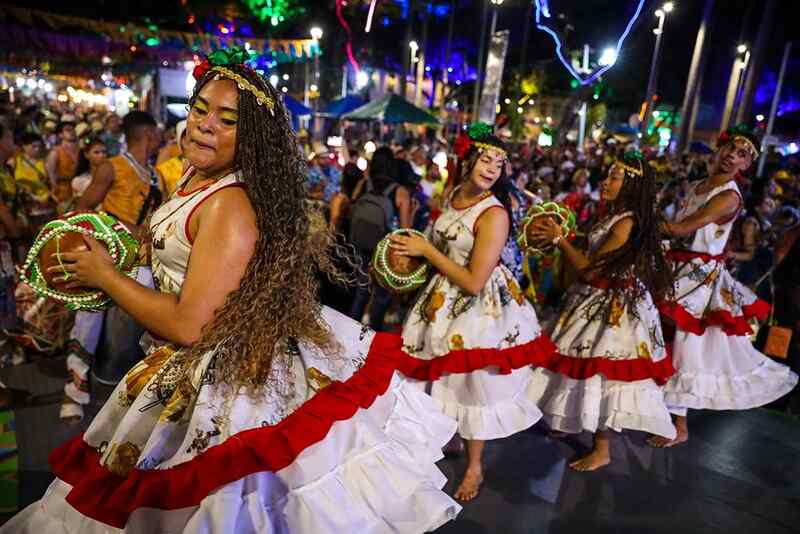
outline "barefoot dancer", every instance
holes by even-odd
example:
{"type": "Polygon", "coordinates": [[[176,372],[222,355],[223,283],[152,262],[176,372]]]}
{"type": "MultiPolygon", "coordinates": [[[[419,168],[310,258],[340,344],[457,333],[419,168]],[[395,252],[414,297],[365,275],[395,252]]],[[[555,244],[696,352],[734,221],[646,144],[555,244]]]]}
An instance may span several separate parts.
{"type": "Polygon", "coordinates": [[[432,384],[431,395],[443,405],[444,412],[458,420],[458,432],[466,443],[468,464],[462,480],[455,493],[457,499],[468,501],[476,497],[483,479],[481,456],[485,441],[509,436],[536,423],[542,415],[527,393],[533,371],[529,364],[551,353],[552,345],[540,332],[535,312],[509,270],[498,263],[509,232],[509,200],[505,170],[506,152],[500,140],[493,136],[489,125],[477,124],[455,144],[459,159],[458,176],[461,180],[433,227],[430,241],[417,237],[397,237],[393,245],[401,254],[425,257],[438,272],[420,295],[405,323],[403,333],[404,349],[414,356],[427,361],[431,368],[447,371],[423,378],[441,378],[432,384]]]}
{"type": "Polygon", "coordinates": [[[666,401],[675,417],[678,434],[676,438],[652,437],[649,443],[656,447],[669,447],[688,440],[687,409],[748,409],[769,403],[788,393],[795,387],[798,377],[787,366],[776,363],[757,351],[747,337],[752,333],[748,321],[752,316],[764,320],[769,312],[769,304],[757,298],[753,292],[735,280],[725,267],[722,254],[742,202],[736,179],[737,174],[747,171],[758,155],[757,139],[744,129],[737,126],[723,135],[710,178],[695,184],[688,196],[686,206],[676,215],[676,221],[665,225],[666,232],[673,236],[687,238],[683,246],[668,251],[676,271],[674,299],[659,306],[663,314],[674,321],[677,329],[673,347],[674,365],[678,371],[665,387],[666,401]]]}
{"type": "Polygon", "coordinates": [[[557,432],[578,433],[585,431],[594,432],[594,448],[588,455],[571,463],[572,468],[581,471],[595,470],[610,463],[610,429],[619,432],[626,429],[647,431],[673,438],[675,433],[659,384],[663,384],[674,371],[667,353],[653,296],[662,296],[671,286],[670,272],[660,244],[655,199],[657,190],[653,170],[637,155],[629,155],[626,159],[615,163],[601,186],[603,198],[610,203],[610,213],[590,231],[588,255],[580,251],[563,238],[560,227],[548,219],[541,223],[538,234],[541,239],[555,243],[565,257],[581,274],[581,279],[568,290],[563,308],[551,335],[559,354],[549,363],[534,371],[536,392],[546,422],[557,432]]]}
{"type": "Polygon", "coordinates": [[[105,249],[90,241],[91,251],[64,255],[77,282],[100,288],[164,342],[126,375],[86,432],[49,455],[56,478],[44,497],[0,527],[0,532],[17,534],[153,532],[227,534],[232,533],[417,533],[436,529],[458,512],[458,505],[440,490],[444,478],[433,463],[456,428],[427,396],[396,374],[398,355],[387,349],[387,335],[376,334],[316,302],[318,269],[329,271],[327,232],[313,236],[304,190],[304,168],[280,93],[244,64],[245,49],[224,49],[196,68],[197,84],[189,105],[187,158],[193,166],[176,193],[152,216],[153,274],[160,292],[148,289],[116,272],[105,249]]]}

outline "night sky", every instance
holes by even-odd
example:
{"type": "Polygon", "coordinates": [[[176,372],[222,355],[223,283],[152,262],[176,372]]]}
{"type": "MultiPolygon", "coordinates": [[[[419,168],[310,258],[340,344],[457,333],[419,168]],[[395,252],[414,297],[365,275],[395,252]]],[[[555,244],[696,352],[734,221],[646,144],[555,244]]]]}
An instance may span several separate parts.
{"type": "MultiPolygon", "coordinates": [[[[736,47],[739,42],[754,43],[761,19],[764,2],[757,0],[715,0],[710,40],[712,47],[705,72],[700,127],[712,128],[719,119],[736,47]]],[[[184,29],[187,8],[199,13],[247,11],[240,2],[188,1],[184,7],[179,1],[150,0],[124,1],[97,0],[67,3],[57,1],[26,0],[17,4],[66,14],[138,21],[147,16],[165,27],[184,29]]],[[[755,100],[753,112],[767,114],[785,42],[791,38],[798,39],[790,62],[778,126],[784,130],[800,131],[800,35],[795,24],[782,23],[791,19],[790,0],[779,1],[755,100]]],[[[345,15],[354,32],[354,47],[359,61],[378,66],[398,67],[407,51],[406,24],[401,15],[408,1],[382,0],[378,5],[373,33],[365,35],[363,28],[369,1],[351,0],[345,15]]],[[[661,70],[657,91],[661,103],[681,106],[691,55],[705,0],[675,0],[676,7],[666,20],[661,70]]],[[[618,62],[603,79],[615,92],[611,105],[636,111],[644,96],[655,39],[652,29],[658,24],[653,11],[664,2],[646,1],[644,11],[625,44],[618,62]]],[[[573,29],[568,35],[567,46],[578,49],[586,42],[600,50],[615,42],[638,0],[549,0],[553,14],[563,13],[573,29]]],[[[334,0],[301,2],[308,7],[306,16],[289,23],[276,32],[266,26],[253,26],[253,32],[281,37],[305,37],[311,24],[319,24],[326,30],[322,45],[333,64],[343,59],[344,32],[335,16],[334,0]]],[[[455,35],[451,63],[465,60],[474,69],[482,6],[480,1],[457,0],[455,35]]],[[[547,91],[567,92],[570,78],[556,61],[552,39],[531,24],[526,61],[528,68],[543,67],[547,73],[547,91]]],[[[518,69],[522,47],[523,25],[530,3],[520,0],[506,0],[500,10],[497,28],[511,31],[506,75],[518,69]]],[[[441,16],[430,15],[428,27],[429,53],[435,67],[443,62],[448,20],[446,13],[449,0],[439,0],[438,11],[441,16]]],[[[413,26],[413,38],[422,43],[422,20],[418,17],[413,26]]]]}

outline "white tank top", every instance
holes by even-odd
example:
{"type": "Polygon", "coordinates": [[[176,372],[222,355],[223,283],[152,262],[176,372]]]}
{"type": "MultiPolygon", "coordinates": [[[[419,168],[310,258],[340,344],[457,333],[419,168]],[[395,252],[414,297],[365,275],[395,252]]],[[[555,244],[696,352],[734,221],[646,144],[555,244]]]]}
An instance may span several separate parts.
{"type": "Polygon", "coordinates": [[[185,279],[193,242],[189,235],[189,222],[193,213],[204,201],[223,188],[242,185],[239,177],[235,172],[193,191],[184,192],[182,188],[194,170],[190,170],[181,181],[181,185],[167,202],[163,204],[152,216],[150,226],[152,237],[152,270],[156,288],[163,292],[178,294],[185,279]]]}
{"type": "MultiPolygon", "coordinates": [[[[712,222],[697,230],[691,240],[690,250],[709,254],[715,256],[723,252],[736,218],[736,213],[726,221],[719,224],[712,222]]],[[[703,207],[715,196],[729,190],[734,191],[741,200],[741,195],[737,183],[733,180],[712,189],[705,193],[699,194],[695,191],[701,182],[696,183],[690,191],[685,207],[678,212],[675,221],[680,222],[703,207]]]]}

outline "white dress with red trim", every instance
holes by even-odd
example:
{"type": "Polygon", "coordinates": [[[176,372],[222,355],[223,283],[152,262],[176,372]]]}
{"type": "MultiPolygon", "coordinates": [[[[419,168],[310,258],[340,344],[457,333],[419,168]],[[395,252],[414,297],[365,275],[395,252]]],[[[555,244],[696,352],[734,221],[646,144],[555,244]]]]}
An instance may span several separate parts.
{"type": "MultiPolygon", "coordinates": [[[[799,379],[787,366],[774,362],[753,347],[748,336],[752,333],[749,320],[753,318],[763,320],[769,315],[770,305],[756,296],[754,292],[734,279],[725,267],[722,255],[735,220],[735,215],[727,221],[709,224],[693,233],[686,248],[674,248],[668,252],[676,271],[674,300],[658,303],[661,313],[675,322],[677,331],[673,345],[673,359],[677,372],[665,387],[666,400],[674,413],[683,415],[686,408],[701,409],[748,409],[774,401],[792,390],[799,379]]],[[[697,183],[689,194],[686,205],[675,217],[680,222],[701,208],[714,197],[731,190],[741,197],[736,181],[730,181],[705,193],[697,193],[697,183]]]]}
{"type": "MultiPolygon", "coordinates": [[[[417,362],[400,351],[399,335],[379,334],[326,307],[321,313],[338,345],[338,351],[326,351],[304,342],[291,342],[273,358],[271,374],[262,394],[253,398],[243,391],[230,398],[214,380],[215,352],[206,354],[188,380],[176,380],[176,349],[169,345],[157,346],[125,376],[84,435],[57,448],[49,457],[56,478],[43,498],[11,519],[0,532],[38,534],[53,532],[89,534],[166,532],[191,534],[298,533],[414,534],[434,529],[456,516],[461,507],[441,490],[446,480],[434,463],[455,431],[455,423],[441,413],[435,403],[397,371],[417,362]]],[[[179,292],[192,247],[186,229],[189,215],[199,203],[224,187],[236,184],[236,177],[226,177],[206,190],[174,195],[153,217],[154,274],[162,291],[179,292]]]]}
{"type": "MultiPolygon", "coordinates": [[[[458,433],[466,439],[494,439],[508,436],[533,425],[540,419],[541,413],[531,398],[529,389],[532,375],[531,364],[548,356],[553,345],[540,331],[536,314],[510,271],[499,264],[493,271],[483,289],[476,295],[468,294],[442,274],[435,274],[419,296],[405,323],[403,331],[403,349],[420,361],[417,369],[409,374],[421,380],[432,380],[431,396],[440,403],[445,413],[458,421],[458,433]]],[[[492,195],[461,211],[448,205],[429,230],[429,237],[434,245],[453,261],[463,266],[467,266],[475,241],[475,228],[479,217],[489,209],[504,209],[501,203],[492,195]]]]}
{"type": "MultiPolygon", "coordinates": [[[[673,438],[676,432],[660,388],[674,372],[663,336],[658,313],[650,293],[644,290],[639,298],[630,304],[620,291],[613,291],[600,279],[590,284],[575,282],[567,291],[559,317],[552,330],[551,337],[558,351],[550,361],[535,370],[535,391],[546,422],[552,429],[568,433],[607,431],[638,430],[673,438]]],[[[614,224],[632,213],[628,212],[603,219],[592,230],[589,236],[589,252],[595,253],[608,237],[614,224]]],[[[629,284],[642,284],[638,280],[632,279],[629,284]]]]}

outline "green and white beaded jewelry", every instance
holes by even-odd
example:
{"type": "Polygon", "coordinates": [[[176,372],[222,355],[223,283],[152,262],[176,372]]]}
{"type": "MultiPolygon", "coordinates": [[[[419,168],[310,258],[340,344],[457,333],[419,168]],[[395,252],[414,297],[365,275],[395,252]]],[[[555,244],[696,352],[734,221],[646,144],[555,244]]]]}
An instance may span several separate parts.
{"type": "Polygon", "coordinates": [[[21,280],[27,284],[39,295],[63,303],[69,310],[80,311],[100,311],[111,305],[111,299],[101,290],[89,290],[75,294],[62,292],[48,286],[38,258],[43,247],[53,239],[57,239],[67,233],[73,232],[92,237],[105,244],[116,268],[128,277],[135,278],[138,268],[134,260],[138,253],[139,243],[127,227],[116,219],[104,212],[70,212],[59,218],[48,222],[37,235],[22,267],[20,274],[21,280]]]}
{"type": "Polygon", "coordinates": [[[405,235],[412,234],[424,237],[422,233],[418,231],[410,229],[403,229],[393,231],[381,240],[376,247],[372,262],[374,274],[386,288],[399,293],[413,291],[426,283],[427,279],[429,266],[427,263],[423,263],[413,271],[404,275],[397,273],[392,270],[388,260],[391,236],[396,235],[405,235]]]}

